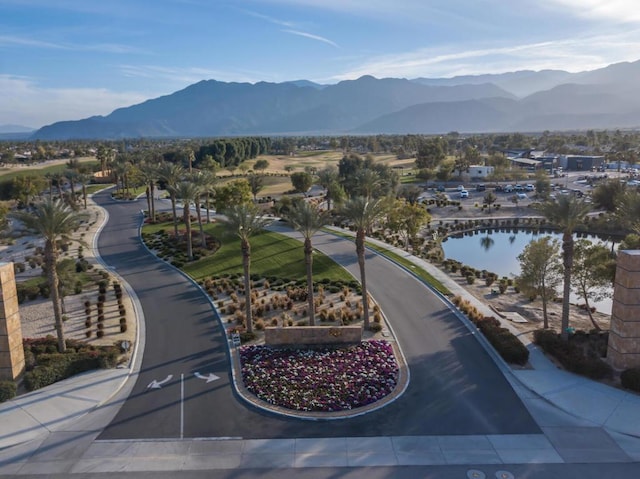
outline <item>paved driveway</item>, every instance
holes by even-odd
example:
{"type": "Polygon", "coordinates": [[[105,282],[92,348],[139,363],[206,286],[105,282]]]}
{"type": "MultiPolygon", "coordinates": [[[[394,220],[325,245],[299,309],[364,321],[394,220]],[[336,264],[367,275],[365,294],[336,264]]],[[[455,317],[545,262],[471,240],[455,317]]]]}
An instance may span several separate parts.
{"type": "MultiPolygon", "coordinates": [[[[144,202],[113,202],[105,192],[93,198],[109,212],[110,218],[98,241],[101,256],[136,290],[146,318],[146,343],[141,371],[131,394],[109,426],[102,433],[98,439],[176,438],[212,437],[275,438],[479,434],[528,434],[541,432],[488,355],[444,303],[419,282],[381,257],[369,253],[367,263],[369,289],[390,320],[409,363],[411,383],[403,396],[383,409],[360,417],[336,421],[317,422],[281,417],[255,409],[236,396],[230,382],[230,366],[223,332],[206,297],[176,270],[157,260],[142,246],[138,237],[138,226],[144,202]],[[215,374],[219,379],[208,383],[200,377],[215,374]]],[[[355,272],[357,268],[354,243],[328,235],[314,237],[314,245],[355,272]]]]}

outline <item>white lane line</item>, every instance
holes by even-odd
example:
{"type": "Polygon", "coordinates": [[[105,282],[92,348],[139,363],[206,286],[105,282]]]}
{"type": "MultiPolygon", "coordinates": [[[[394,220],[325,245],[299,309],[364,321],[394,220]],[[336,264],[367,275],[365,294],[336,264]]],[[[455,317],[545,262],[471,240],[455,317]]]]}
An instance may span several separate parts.
{"type": "Polygon", "coordinates": [[[184,375],[182,372],[181,377],[181,393],[180,414],[180,439],[184,439],[184,375]]]}

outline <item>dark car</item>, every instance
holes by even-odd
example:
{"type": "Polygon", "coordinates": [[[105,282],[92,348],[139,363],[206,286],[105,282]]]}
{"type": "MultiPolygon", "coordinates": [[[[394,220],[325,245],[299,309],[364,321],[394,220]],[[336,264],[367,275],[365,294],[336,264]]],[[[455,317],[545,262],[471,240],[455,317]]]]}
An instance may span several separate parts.
{"type": "Polygon", "coordinates": [[[480,191],[479,192],[487,190],[486,189],[486,185],[484,184],[478,184],[476,187],[476,191],[480,191]]]}
{"type": "Polygon", "coordinates": [[[436,189],[437,189],[438,192],[444,192],[445,190],[445,186],[443,185],[438,185],[436,189]]]}

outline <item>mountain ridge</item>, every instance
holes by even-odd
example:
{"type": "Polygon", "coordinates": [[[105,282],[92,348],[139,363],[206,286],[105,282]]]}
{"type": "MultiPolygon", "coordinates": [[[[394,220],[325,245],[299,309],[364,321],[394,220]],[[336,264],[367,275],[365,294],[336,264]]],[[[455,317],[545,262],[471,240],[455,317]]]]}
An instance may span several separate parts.
{"type": "Polygon", "coordinates": [[[375,78],[369,75],[331,85],[322,85],[304,80],[276,83],[265,82],[247,83],[202,80],[174,93],[115,110],[108,115],[55,123],[41,128],[32,135],[33,139],[112,139],[132,137],[203,137],[257,135],[400,133],[440,133],[452,130],[471,133],[518,130],[534,131],[550,129],[624,128],[640,126],[640,98],[639,94],[640,61],[614,64],[594,71],[571,73],[558,70],[528,71],[437,79],[375,78]]]}

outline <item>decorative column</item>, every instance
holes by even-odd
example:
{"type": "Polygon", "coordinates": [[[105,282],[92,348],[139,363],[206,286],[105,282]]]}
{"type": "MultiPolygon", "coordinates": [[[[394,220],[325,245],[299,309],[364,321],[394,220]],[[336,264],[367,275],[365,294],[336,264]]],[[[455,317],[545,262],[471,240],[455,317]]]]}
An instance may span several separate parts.
{"type": "Polygon", "coordinates": [[[616,369],[625,369],[633,367],[640,367],[640,250],[627,250],[618,252],[613,301],[611,323],[608,342],[607,361],[616,369]]]}
{"type": "Polygon", "coordinates": [[[17,296],[13,263],[0,263],[0,380],[14,380],[24,372],[25,364],[19,308],[17,296]]]}

